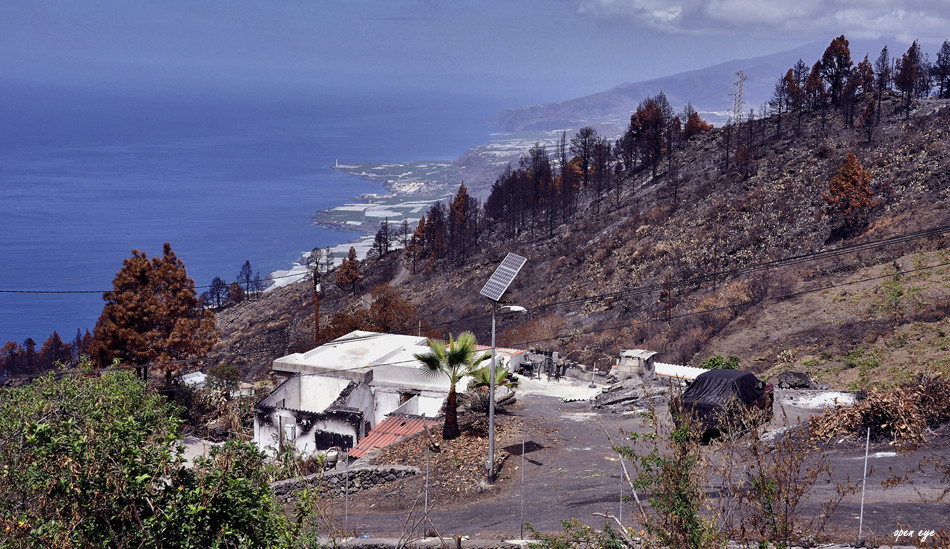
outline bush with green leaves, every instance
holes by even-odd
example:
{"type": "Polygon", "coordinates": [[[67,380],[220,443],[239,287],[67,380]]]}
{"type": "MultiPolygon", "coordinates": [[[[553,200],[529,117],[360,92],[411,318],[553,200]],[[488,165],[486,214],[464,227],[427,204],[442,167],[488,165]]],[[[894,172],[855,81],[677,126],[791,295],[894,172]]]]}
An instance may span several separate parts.
{"type": "Polygon", "coordinates": [[[535,549],[622,549],[627,547],[622,536],[613,530],[609,525],[605,525],[603,531],[599,532],[575,518],[561,521],[563,533],[551,535],[544,535],[529,524],[525,524],[536,541],[529,543],[527,547],[535,549]]]}
{"type": "Polygon", "coordinates": [[[740,358],[733,355],[727,358],[725,358],[719,355],[713,355],[699,366],[705,369],[739,369],[740,358]]]}
{"type": "Polygon", "coordinates": [[[643,414],[652,429],[646,433],[629,432],[625,434],[635,444],[628,446],[613,446],[623,458],[630,460],[637,474],[633,487],[635,491],[646,495],[650,510],[640,507],[640,519],[645,530],[664,547],[705,549],[722,545],[724,539],[718,530],[714,519],[703,515],[706,504],[706,493],[700,486],[709,471],[694,419],[682,412],[680,422],[670,430],[660,424],[654,410],[643,414]]]}
{"type": "Polygon", "coordinates": [[[177,407],[150,391],[129,371],[111,371],[98,376],[53,372],[22,388],[0,390],[0,547],[272,547],[289,545],[290,524],[274,498],[263,471],[264,455],[252,445],[234,441],[213,450],[208,457],[196,459],[192,467],[187,467],[178,441],[181,424],[177,407]]]}

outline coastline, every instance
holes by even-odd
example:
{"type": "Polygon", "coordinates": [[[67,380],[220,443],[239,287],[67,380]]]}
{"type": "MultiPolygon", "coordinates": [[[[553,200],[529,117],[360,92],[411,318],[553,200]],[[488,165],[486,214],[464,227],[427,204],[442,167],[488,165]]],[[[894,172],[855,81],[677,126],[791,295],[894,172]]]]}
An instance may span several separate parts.
{"type": "MultiPolygon", "coordinates": [[[[495,134],[488,143],[470,148],[455,161],[414,161],[394,163],[340,163],[338,159],[329,169],[379,184],[386,190],[385,194],[371,193],[358,195],[343,204],[316,212],[310,217],[313,225],[333,230],[362,233],[361,237],[330,246],[336,266],[340,264],[351,246],[356,250],[358,259],[363,260],[372,246],[381,221],[386,220],[396,229],[406,220],[411,231],[433,203],[452,199],[461,183],[465,182],[471,194],[483,198],[489,194],[491,183],[506,164],[517,163],[521,154],[533,145],[542,144],[552,151],[561,135],[559,131],[527,131],[508,134],[495,134]]],[[[310,274],[305,262],[310,250],[303,250],[289,269],[278,270],[267,275],[273,282],[267,291],[294,283],[303,279],[310,274]]],[[[399,244],[394,249],[403,247],[399,244]]]]}
{"type": "MultiPolygon", "coordinates": [[[[431,205],[439,201],[452,198],[461,182],[458,166],[453,162],[443,161],[414,161],[402,163],[386,163],[335,164],[329,168],[349,175],[372,181],[381,185],[387,190],[386,194],[369,193],[356,196],[346,203],[316,212],[311,217],[312,224],[326,229],[363,233],[359,238],[330,246],[335,265],[339,265],[352,247],[356,250],[358,259],[363,260],[372,247],[381,222],[387,219],[392,228],[397,230],[405,220],[412,231],[431,205]]],[[[275,270],[266,277],[273,282],[265,291],[269,291],[295,283],[306,278],[310,274],[305,262],[311,250],[304,250],[289,269],[275,270]]],[[[397,250],[402,247],[401,242],[392,247],[397,250]]]]}

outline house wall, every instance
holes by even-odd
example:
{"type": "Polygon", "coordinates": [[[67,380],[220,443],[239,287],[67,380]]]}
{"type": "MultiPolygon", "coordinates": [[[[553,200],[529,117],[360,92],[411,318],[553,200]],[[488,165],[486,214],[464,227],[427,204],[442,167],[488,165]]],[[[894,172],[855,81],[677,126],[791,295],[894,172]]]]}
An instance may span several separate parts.
{"type": "Polygon", "coordinates": [[[255,441],[259,448],[272,455],[279,449],[281,431],[283,430],[285,443],[292,443],[300,454],[308,455],[337,446],[347,449],[355,445],[362,435],[364,417],[361,411],[354,409],[341,409],[329,410],[324,413],[316,413],[278,408],[259,409],[255,415],[255,441]]]}
{"type": "Polygon", "coordinates": [[[352,379],[314,375],[297,375],[282,384],[258,405],[255,414],[255,441],[260,448],[272,454],[278,450],[281,442],[293,444],[301,454],[307,455],[333,447],[350,448],[366,433],[365,421],[373,419],[375,412],[375,404],[371,387],[352,379]]]}
{"type": "Polygon", "coordinates": [[[376,415],[373,424],[374,426],[390,414],[398,410],[402,413],[413,415],[424,415],[430,418],[438,417],[447,394],[435,391],[420,391],[402,387],[375,387],[376,415]],[[405,395],[412,395],[409,401],[401,404],[405,395]]]}
{"type": "Polygon", "coordinates": [[[366,435],[365,422],[370,421],[370,429],[376,425],[376,401],[372,390],[370,386],[361,383],[346,397],[344,405],[349,408],[357,409],[361,411],[364,419],[364,425],[362,430],[359,434],[359,439],[366,435]]]}
{"type": "MultiPolygon", "coordinates": [[[[296,382],[293,377],[283,382],[258,404],[261,406],[282,407],[287,407],[286,405],[289,394],[299,394],[299,388],[293,386],[296,382]]],[[[291,397],[292,403],[295,398],[299,401],[298,397],[291,397]]]]}
{"type": "Polygon", "coordinates": [[[300,375],[299,401],[297,406],[289,406],[285,407],[313,411],[322,411],[328,409],[336,401],[340,394],[353,380],[345,378],[316,375],[300,375]]]}
{"type": "Polygon", "coordinates": [[[429,392],[425,392],[420,395],[417,413],[420,415],[424,415],[429,418],[433,418],[438,416],[447,395],[448,394],[429,392]]]}
{"type": "Polygon", "coordinates": [[[374,426],[384,419],[390,413],[394,410],[399,407],[402,394],[398,388],[385,387],[387,388],[375,387],[375,413],[372,425],[374,426]]]}

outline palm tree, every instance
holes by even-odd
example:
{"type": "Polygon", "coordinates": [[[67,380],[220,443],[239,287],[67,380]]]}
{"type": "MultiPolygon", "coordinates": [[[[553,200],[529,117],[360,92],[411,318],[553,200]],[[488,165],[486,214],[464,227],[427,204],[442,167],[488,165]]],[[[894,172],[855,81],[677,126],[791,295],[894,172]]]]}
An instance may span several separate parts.
{"type": "Polygon", "coordinates": [[[457,405],[456,384],[464,377],[477,370],[480,363],[489,358],[489,354],[477,354],[475,336],[470,332],[464,332],[453,340],[450,333],[448,346],[443,340],[428,339],[428,343],[430,350],[424,353],[414,354],[414,357],[422,363],[421,370],[427,374],[443,374],[449,378],[450,386],[445,409],[445,420],[443,430],[443,439],[448,440],[456,438],[460,435],[457,416],[457,405]]]}
{"type": "MultiPolygon", "coordinates": [[[[513,381],[508,378],[511,372],[508,364],[502,359],[498,359],[495,369],[495,387],[505,387],[514,390],[518,383],[517,381],[513,381]]],[[[471,373],[472,381],[469,388],[490,387],[490,364],[476,370],[471,373]]]]}

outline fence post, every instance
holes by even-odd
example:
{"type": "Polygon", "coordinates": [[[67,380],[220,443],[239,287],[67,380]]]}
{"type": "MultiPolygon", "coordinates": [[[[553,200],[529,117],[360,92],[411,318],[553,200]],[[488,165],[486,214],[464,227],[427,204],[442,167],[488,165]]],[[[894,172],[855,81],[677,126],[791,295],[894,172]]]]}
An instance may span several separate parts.
{"type": "Polygon", "coordinates": [[[863,520],[863,514],[865,499],[865,490],[867,474],[867,469],[869,449],[870,427],[867,428],[866,451],[864,465],[864,471],[862,483],[862,494],[860,512],[859,524],[858,541],[857,539],[858,544],[862,544],[863,520]]]}

